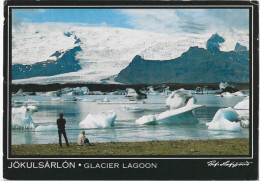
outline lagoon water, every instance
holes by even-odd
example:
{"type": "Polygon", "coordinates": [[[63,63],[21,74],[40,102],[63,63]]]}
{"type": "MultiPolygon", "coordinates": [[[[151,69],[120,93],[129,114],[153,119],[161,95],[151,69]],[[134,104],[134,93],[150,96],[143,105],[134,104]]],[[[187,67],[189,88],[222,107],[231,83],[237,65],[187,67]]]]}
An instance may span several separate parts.
{"type": "MultiPolygon", "coordinates": [[[[244,97],[217,97],[212,94],[204,94],[200,95],[194,95],[197,100],[197,104],[201,104],[205,106],[192,111],[198,122],[196,123],[169,123],[153,125],[139,125],[135,123],[135,120],[145,115],[160,113],[169,109],[165,103],[166,97],[162,95],[148,95],[148,99],[140,100],[145,102],[145,104],[131,104],[128,106],[132,106],[142,108],[142,110],[129,111],[129,110],[123,108],[128,104],[99,104],[98,102],[102,100],[106,97],[112,102],[116,102],[129,101],[124,95],[87,95],[77,97],[88,101],[51,101],[52,97],[46,97],[38,95],[34,96],[13,96],[11,100],[17,102],[12,107],[20,107],[26,104],[26,101],[31,100],[27,104],[34,105],[40,110],[32,115],[33,120],[37,125],[42,126],[55,125],[59,113],[63,112],[64,116],[67,121],[66,126],[67,135],[69,142],[76,142],[78,134],[81,132],[82,128],[79,127],[79,124],[89,113],[96,114],[110,110],[114,110],[117,114],[114,127],[108,128],[84,129],[86,132],[86,137],[89,138],[90,142],[135,142],[163,140],[185,140],[190,139],[194,140],[217,139],[244,138],[249,138],[249,129],[244,127],[242,131],[237,132],[227,131],[220,131],[208,130],[205,124],[206,123],[211,121],[218,109],[225,107],[234,107],[238,102],[242,101],[244,97]],[[95,99],[95,102],[90,101],[95,99]]],[[[53,130],[44,129],[40,131],[30,130],[16,130],[12,129],[11,136],[11,144],[37,144],[58,143],[58,136],[57,131],[53,130]]],[[[64,96],[61,98],[70,98],[73,96],[64,96]]]]}

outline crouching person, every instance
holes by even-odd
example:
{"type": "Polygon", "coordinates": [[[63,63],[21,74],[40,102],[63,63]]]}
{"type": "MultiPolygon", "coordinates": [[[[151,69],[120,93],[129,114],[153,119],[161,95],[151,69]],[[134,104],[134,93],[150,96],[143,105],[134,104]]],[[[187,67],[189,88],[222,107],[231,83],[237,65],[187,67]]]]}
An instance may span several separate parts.
{"type": "Polygon", "coordinates": [[[78,140],[77,144],[80,146],[82,146],[88,144],[90,146],[92,146],[92,143],[91,145],[89,141],[85,136],[85,131],[84,130],[80,132],[82,133],[80,135],[79,133],[78,140]]]}

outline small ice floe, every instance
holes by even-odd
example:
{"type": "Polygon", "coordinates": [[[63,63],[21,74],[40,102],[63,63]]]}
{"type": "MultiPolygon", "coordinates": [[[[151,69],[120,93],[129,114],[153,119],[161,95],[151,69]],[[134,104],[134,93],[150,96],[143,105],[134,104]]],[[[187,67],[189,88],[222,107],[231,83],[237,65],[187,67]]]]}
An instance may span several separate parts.
{"type": "Polygon", "coordinates": [[[64,101],[64,99],[60,98],[51,98],[51,102],[57,102],[64,101]]]}
{"type": "Polygon", "coordinates": [[[102,101],[103,102],[110,102],[106,96],[102,101]]]}
{"type": "Polygon", "coordinates": [[[138,90],[136,90],[132,88],[127,88],[126,91],[127,89],[127,93],[126,97],[133,97],[139,99],[143,99],[147,98],[147,95],[143,93],[138,90]]]}
{"type": "Polygon", "coordinates": [[[57,127],[57,125],[51,125],[45,126],[41,125],[43,126],[37,126],[35,129],[35,131],[54,131],[58,130],[57,127]]]}
{"type": "Polygon", "coordinates": [[[248,128],[249,126],[249,120],[244,120],[242,119],[240,123],[240,126],[244,128],[248,128]]]}
{"type": "Polygon", "coordinates": [[[80,101],[85,102],[96,102],[96,100],[94,99],[83,99],[80,101]]]}
{"type": "Polygon", "coordinates": [[[135,106],[126,105],[122,105],[121,108],[123,110],[129,112],[140,112],[144,110],[143,108],[135,106]]]}
{"type": "Polygon", "coordinates": [[[238,113],[232,108],[230,106],[229,108],[225,108],[219,109],[213,118],[213,119],[210,123],[206,123],[206,125],[209,127],[207,128],[213,130],[230,131],[241,131],[242,129],[241,125],[240,127],[240,122],[235,122],[240,120],[238,113]]]}
{"type": "Polygon", "coordinates": [[[221,94],[221,97],[233,97],[234,95],[228,92],[225,92],[221,94]]]}
{"type": "Polygon", "coordinates": [[[117,114],[112,110],[110,111],[109,111],[94,115],[92,114],[88,114],[86,118],[79,123],[79,126],[82,128],[105,128],[114,126],[114,122],[117,116],[117,114]]]}
{"type": "Polygon", "coordinates": [[[232,93],[234,96],[243,97],[244,95],[242,92],[238,91],[234,93],[232,93]]]}
{"type": "Polygon", "coordinates": [[[12,129],[33,129],[37,126],[36,125],[33,121],[31,116],[33,113],[38,111],[38,108],[35,106],[23,106],[19,108],[12,108],[12,129]]]}
{"type": "Polygon", "coordinates": [[[23,102],[27,103],[38,103],[38,101],[30,99],[29,98],[28,100],[23,102]]]}
{"type": "Polygon", "coordinates": [[[156,124],[156,115],[145,115],[147,116],[142,116],[142,117],[136,120],[137,125],[138,124],[145,125],[152,125],[156,124]]]}
{"type": "Polygon", "coordinates": [[[146,92],[150,95],[158,95],[158,94],[154,89],[152,86],[150,86],[148,92],[146,92]]]}

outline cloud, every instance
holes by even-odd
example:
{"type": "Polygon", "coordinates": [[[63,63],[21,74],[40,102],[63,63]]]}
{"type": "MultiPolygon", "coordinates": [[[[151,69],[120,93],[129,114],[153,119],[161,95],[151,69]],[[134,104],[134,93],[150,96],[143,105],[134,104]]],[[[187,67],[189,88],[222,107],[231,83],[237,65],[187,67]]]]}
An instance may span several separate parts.
{"type": "Polygon", "coordinates": [[[129,18],[128,24],[137,29],[145,30],[150,31],[162,33],[193,33],[216,32],[223,31],[227,29],[231,31],[238,30],[236,29],[248,30],[249,24],[249,10],[245,9],[132,9],[124,9],[119,12],[125,15],[129,18]]]}

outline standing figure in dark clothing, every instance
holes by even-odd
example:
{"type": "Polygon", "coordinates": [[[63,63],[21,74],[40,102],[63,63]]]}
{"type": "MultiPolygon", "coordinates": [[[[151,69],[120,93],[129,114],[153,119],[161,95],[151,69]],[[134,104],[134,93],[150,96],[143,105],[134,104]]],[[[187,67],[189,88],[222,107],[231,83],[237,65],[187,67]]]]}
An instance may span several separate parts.
{"type": "Polygon", "coordinates": [[[57,125],[58,129],[59,141],[60,147],[62,147],[61,135],[62,133],[64,137],[66,142],[67,147],[69,147],[69,145],[65,130],[65,127],[66,121],[63,117],[63,113],[60,113],[59,115],[59,119],[57,119],[57,125]]]}

